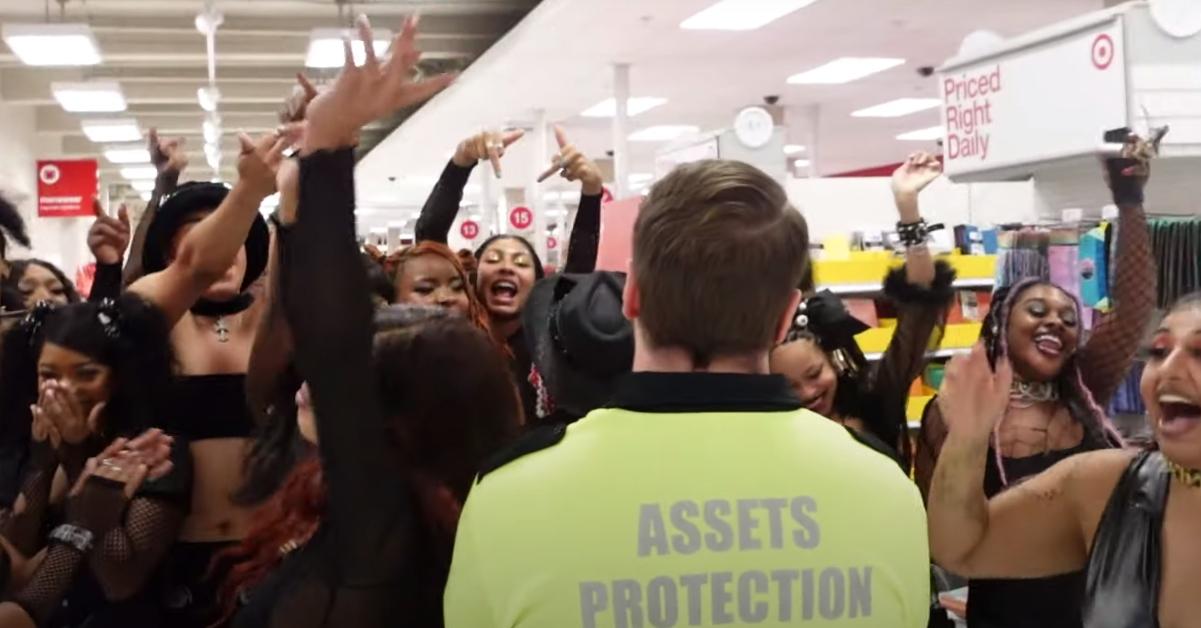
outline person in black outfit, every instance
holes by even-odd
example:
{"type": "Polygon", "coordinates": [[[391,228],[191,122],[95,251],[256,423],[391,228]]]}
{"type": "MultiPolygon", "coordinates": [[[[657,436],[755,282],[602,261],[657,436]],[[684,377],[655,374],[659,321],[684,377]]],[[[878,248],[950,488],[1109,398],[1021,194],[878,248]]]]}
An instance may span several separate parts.
{"type": "Polygon", "coordinates": [[[1151,336],[1140,388],[1155,435],[1155,444],[1146,450],[1108,449],[1075,455],[989,500],[982,489],[990,436],[1010,401],[1013,368],[1002,358],[993,373],[983,346],[975,349],[970,357],[954,359],[948,367],[939,401],[949,432],[935,470],[928,501],[932,554],[938,563],[970,577],[1007,578],[1038,578],[1084,570],[1081,615],[1084,628],[1171,628],[1196,625],[1201,609],[1197,583],[1201,576],[1201,464],[1201,355],[1197,341],[1201,336],[1201,294],[1194,294],[1177,302],[1151,336]]]}
{"type": "MultiPolygon", "coordinates": [[[[474,253],[479,265],[476,274],[477,295],[487,310],[494,338],[510,347],[513,376],[521,394],[526,417],[532,421],[537,415],[537,394],[530,380],[532,360],[521,317],[533,285],[546,276],[542,262],[530,241],[514,233],[490,236],[474,253]]],[[[476,164],[488,158],[497,169],[506,147],[522,137],[522,131],[503,133],[481,133],[463,141],[446,167],[423,207],[415,229],[417,241],[432,240],[444,243],[459,210],[464,188],[476,164]]],[[[560,150],[554,163],[561,168],[561,175],[569,181],[582,181],[581,196],[571,234],[564,273],[590,274],[595,268],[600,227],[600,214],[603,191],[602,175],[596,165],[571,144],[561,128],[555,127],[555,134],[560,150]]]]}
{"type": "MultiPolygon", "coordinates": [[[[375,333],[368,286],[355,240],[353,139],[361,125],[431,96],[451,81],[447,76],[411,82],[411,71],[419,56],[414,47],[417,20],[409,18],[391,45],[391,58],[381,62],[369,51],[362,67],[353,67],[352,55],[331,88],[311,101],[299,165],[298,222],[280,234],[280,268],[283,303],[294,337],[298,369],[309,387],[328,504],[310,540],[300,539],[273,578],[248,594],[248,603],[234,619],[234,625],[383,627],[401,622],[435,626],[441,622],[441,597],[458,510],[482,455],[515,426],[520,411],[501,356],[491,348],[487,337],[462,319],[441,317],[413,326],[411,320],[375,333]],[[478,416],[473,437],[458,430],[446,437],[451,441],[429,442],[443,412],[447,416],[478,416]],[[460,390],[473,391],[453,399],[439,383],[449,371],[458,371],[460,390]],[[474,394],[492,401],[479,403],[474,394]]],[[[359,18],[359,38],[373,40],[366,18],[359,18]]]]}
{"type": "Polygon", "coordinates": [[[154,577],[186,514],[191,487],[190,463],[186,448],[170,448],[170,440],[157,431],[139,440],[155,451],[168,446],[174,459],[171,473],[131,487],[127,495],[86,479],[85,465],[90,457],[112,458],[102,476],[121,466],[128,473],[137,461],[117,455],[127,440],[158,424],[166,410],[163,394],[172,364],[162,312],[133,292],[118,300],[60,306],[38,305],[6,335],[0,375],[0,429],[6,438],[27,442],[18,497],[0,520],[9,564],[37,566],[31,574],[14,568],[11,599],[23,611],[26,622],[42,626],[160,626],[154,577]],[[65,500],[65,513],[58,508],[64,497],[53,492],[53,479],[61,469],[68,485],[80,488],[65,500]],[[122,438],[118,452],[99,453],[115,438],[122,438]]]}

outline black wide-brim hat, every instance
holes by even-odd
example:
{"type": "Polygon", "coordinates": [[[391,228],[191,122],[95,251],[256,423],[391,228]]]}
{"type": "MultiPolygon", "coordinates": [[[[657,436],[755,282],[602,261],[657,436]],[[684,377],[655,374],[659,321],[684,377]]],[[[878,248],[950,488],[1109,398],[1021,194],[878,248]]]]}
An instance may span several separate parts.
{"type": "Polygon", "coordinates": [[[533,360],[556,407],[578,418],[608,403],[619,376],[631,371],[634,351],[633,325],[622,314],[622,294],[625,282],[625,273],[599,272],[585,274],[558,274],[539,281],[532,289],[523,313],[523,325],[533,360]]]}
{"type": "MultiPolygon", "coordinates": [[[[190,182],[181,186],[161,203],[147,232],[142,255],[143,270],[147,274],[162,271],[167,267],[173,238],[189,218],[200,212],[212,212],[226,199],[230,189],[223,184],[204,182],[190,182]]],[[[241,288],[243,292],[260,277],[266,268],[269,250],[269,232],[265,221],[261,215],[256,215],[244,243],[246,258],[246,269],[241,288]]]]}

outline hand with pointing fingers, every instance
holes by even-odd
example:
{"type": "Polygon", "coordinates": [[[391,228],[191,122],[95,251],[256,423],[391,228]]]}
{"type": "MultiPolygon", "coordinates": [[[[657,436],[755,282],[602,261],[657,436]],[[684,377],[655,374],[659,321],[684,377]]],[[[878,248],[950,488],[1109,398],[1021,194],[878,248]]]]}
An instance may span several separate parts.
{"type": "Polygon", "coordinates": [[[87,243],[98,264],[106,265],[117,264],[121,262],[131,239],[130,220],[125,206],[121,205],[118,210],[117,217],[110,217],[105,213],[98,200],[94,199],[93,204],[95,219],[88,232],[87,243]]]}
{"type": "Polygon", "coordinates": [[[275,133],[264,134],[257,140],[252,140],[246,133],[238,133],[241,149],[237,167],[239,177],[238,184],[246,186],[253,194],[265,198],[276,191],[276,177],[280,164],[283,159],[282,154],[289,144],[288,138],[275,133]]]}
{"type": "Polygon", "coordinates": [[[155,128],[150,128],[148,135],[148,149],[151,157],[151,161],[159,174],[172,173],[177,176],[188,164],[188,160],[183,148],[185,141],[184,137],[168,140],[160,139],[155,128]]]}
{"type": "Polygon", "coordinates": [[[567,181],[582,181],[582,194],[593,196],[601,194],[603,190],[603,178],[597,165],[571,144],[561,126],[555,125],[554,130],[556,141],[559,147],[559,152],[553,159],[551,167],[539,177],[539,183],[558,171],[567,181]]]}
{"type": "Polygon", "coordinates": [[[344,148],[353,145],[355,134],[364,125],[431,97],[451,83],[455,75],[447,74],[421,80],[413,80],[413,73],[421,55],[416,46],[418,20],[414,16],[406,19],[402,28],[393,40],[387,57],[377,60],[372,44],[373,34],[369,21],[361,15],[356,22],[359,40],[365,42],[363,66],[355,66],[350,39],[344,41],[345,63],[337,78],[329,88],[320,91],[306,109],[307,126],[301,152],[306,155],[321,150],[344,148]]]}
{"type": "Polygon", "coordinates": [[[497,179],[501,177],[500,159],[504,156],[506,149],[524,136],[524,131],[519,129],[502,132],[494,131],[484,131],[462,141],[458,146],[452,159],[455,164],[462,168],[467,168],[484,159],[488,159],[491,163],[497,179]]]}

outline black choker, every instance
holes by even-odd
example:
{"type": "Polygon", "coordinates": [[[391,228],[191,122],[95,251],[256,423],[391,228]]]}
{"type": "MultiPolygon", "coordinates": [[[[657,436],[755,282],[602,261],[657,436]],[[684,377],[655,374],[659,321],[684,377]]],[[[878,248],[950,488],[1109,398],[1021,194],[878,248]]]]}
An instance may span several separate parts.
{"type": "Polygon", "coordinates": [[[190,312],[195,315],[208,317],[233,315],[247,310],[254,302],[254,295],[244,291],[232,299],[225,301],[212,301],[204,299],[200,299],[190,308],[190,312]]]}

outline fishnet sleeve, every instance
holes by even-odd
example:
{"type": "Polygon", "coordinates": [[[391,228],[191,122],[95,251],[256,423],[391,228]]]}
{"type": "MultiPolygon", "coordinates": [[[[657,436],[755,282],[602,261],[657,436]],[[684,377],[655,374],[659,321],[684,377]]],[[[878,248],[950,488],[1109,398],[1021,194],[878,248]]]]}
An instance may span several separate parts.
{"type": "Polygon", "coordinates": [[[57,462],[51,449],[43,443],[34,443],[31,452],[31,458],[25,470],[18,496],[12,507],[0,515],[0,534],[16,549],[26,557],[32,556],[41,546],[41,536],[51,495],[54,477],[58,467],[57,462]]]}
{"type": "Polygon", "coordinates": [[[137,497],[131,501],[122,524],[108,533],[99,541],[89,557],[89,564],[107,599],[116,601],[130,598],[143,587],[148,577],[159,564],[175,540],[186,513],[183,505],[159,498],[137,497]]]}
{"type": "Polygon", "coordinates": [[[1103,406],[1107,404],[1128,371],[1154,310],[1157,291],[1157,275],[1145,213],[1140,205],[1121,206],[1114,263],[1113,300],[1116,306],[1100,320],[1079,356],[1081,377],[1096,401],[1103,406]]]}
{"type": "Polygon", "coordinates": [[[935,399],[929,403],[924,411],[916,444],[916,451],[914,465],[915,480],[920,490],[924,501],[928,500],[929,489],[939,455],[948,433],[946,426],[941,416],[941,412],[935,399]]]}
{"type": "Polygon", "coordinates": [[[39,627],[45,624],[72,586],[84,561],[84,554],[67,545],[55,544],[47,548],[45,559],[40,564],[28,583],[14,596],[12,601],[19,605],[39,627]]]}

